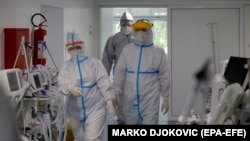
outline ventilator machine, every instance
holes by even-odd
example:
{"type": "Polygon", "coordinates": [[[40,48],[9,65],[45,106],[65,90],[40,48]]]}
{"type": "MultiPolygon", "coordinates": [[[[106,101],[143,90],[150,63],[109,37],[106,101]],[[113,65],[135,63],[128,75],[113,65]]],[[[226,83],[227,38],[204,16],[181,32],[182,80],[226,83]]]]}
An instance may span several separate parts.
{"type": "MultiPolygon", "coordinates": [[[[197,82],[193,90],[189,95],[186,101],[181,114],[178,119],[178,124],[186,124],[190,125],[194,124],[207,125],[250,125],[250,100],[249,85],[250,59],[242,57],[230,56],[229,61],[227,59],[225,69],[221,73],[217,73],[212,80],[204,79],[197,79],[197,82]],[[195,101],[197,96],[203,87],[204,88],[202,84],[208,84],[212,84],[206,86],[211,86],[211,93],[205,93],[209,95],[209,102],[207,102],[208,107],[203,107],[203,112],[198,117],[195,112],[192,108],[193,104],[195,101]]],[[[206,75],[209,70],[204,67],[199,72],[203,78],[207,78],[206,75]]],[[[207,62],[207,66],[209,65],[207,62]]]]}
{"type": "MultiPolygon", "coordinates": [[[[66,141],[67,116],[65,108],[66,110],[66,100],[64,96],[59,91],[57,87],[57,79],[58,71],[55,65],[55,69],[43,63],[39,64],[40,63],[33,64],[33,58],[28,59],[28,54],[27,48],[28,44],[24,42],[24,37],[22,37],[20,43],[20,48],[19,48],[13,68],[5,69],[0,70],[0,87],[1,91],[7,98],[9,103],[15,112],[20,133],[21,140],[26,141],[66,141]],[[17,68],[16,64],[19,54],[24,54],[25,58],[25,62],[26,69],[17,68]]],[[[32,46],[29,46],[30,50],[31,57],[34,49],[32,46]]]]}

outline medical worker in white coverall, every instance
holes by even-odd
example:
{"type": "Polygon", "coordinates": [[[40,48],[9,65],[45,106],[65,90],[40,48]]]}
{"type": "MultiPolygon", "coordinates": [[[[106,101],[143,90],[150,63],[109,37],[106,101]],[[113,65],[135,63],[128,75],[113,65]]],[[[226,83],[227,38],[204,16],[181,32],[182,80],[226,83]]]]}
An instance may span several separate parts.
{"type": "Polygon", "coordinates": [[[137,21],[132,25],[135,41],[131,43],[124,47],[116,66],[114,74],[114,86],[116,93],[124,92],[123,101],[123,108],[125,119],[125,123],[130,125],[141,124],[158,124],[160,100],[160,96],[164,97],[163,98],[163,102],[161,108],[163,114],[166,114],[169,108],[170,81],[170,73],[168,61],[167,56],[162,48],[156,46],[153,42],[153,38],[152,27],[154,25],[147,20],[143,19],[137,21]]]}
{"type": "MultiPolygon", "coordinates": [[[[113,66],[113,70],[114,70],[120,55],[124,46],[132,42],[133,42],[132,33],[131,35],[132,29],[132,25],[134,21],[133,17],[132,16],[129,12],[124,12],[121,17],[120,20],[120,32],[117,33],[113,35],[108,38],[104,48],[102,59],[102,62],[108,74],[110,74],[110,72],[114,72],[112,70],[112,64],[113,66]]],[[[117,123],[120,125],[124,124],[124,117],[122,109],[122,105],[123,107],[122,101],[120,100],[119,106],[118,103],[114,106],[117,108],[117,116],[118,118],[117,123]]],[[[121,99],[122,99],[122,94],[121,92],[120,99],[121,99]]]]}
{"type": "Polygon", "coordinates": [[[74,137],[77,141],[104,141],[104,129],[105,123],[107,116],[107,112],[109,117],[115,116],[115,110],[112,102],[113,94],[111,90],[111,83],[106,71],[103,65],[100,61],[96,59],[85,55],[84,50],[83,41],[73,41],[67,44],[68,53],[71,55],[71,59],[64,62],[60,70],[58,78],[59,87],[63,94],[68,95],[67,106],[67,111],[71,126],[73,131],[74,137]],[[108,106],[108,112],[106,111],[108,106]]]}

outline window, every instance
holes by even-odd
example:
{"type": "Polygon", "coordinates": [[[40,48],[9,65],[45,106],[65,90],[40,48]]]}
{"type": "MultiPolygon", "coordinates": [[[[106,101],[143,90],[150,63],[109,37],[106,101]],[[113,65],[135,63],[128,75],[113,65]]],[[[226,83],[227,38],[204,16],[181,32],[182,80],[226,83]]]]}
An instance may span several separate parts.
{"type": "MultiPolygon", "coordinates": [[[[168,51],[167,30],[167,8],[151,8],[153,7],[147,8],[122,8],[120,7],[118,8],[102,7],[100,11],[100,31],[101,35],[100,36],[101,47],[100,48],[100,56],[102,56],[104,47],[105,47],[106,42],[109,37],[120,31],[119,22],[120,22],[120,18],[125,11],[127,11],[131,13],[135,21],[139,19],[147,19],[154,24],[153,29],[152,27],[154,34],[154,43],[160,47],[164,48],[164,49],[167,55],[168,51]]],[[[159,111],[160,116],[159,117],[159,124],[166,124],[167,122],[167,118],[160,112],[159,111]]],[[[112,77],[113,72],[111,70],[111,74],[110,76],[112,82],[113,80],[113,75],[112,77]]],[[[162,98],[161,101],[162,103],[162,98]]]]}
{"type": "Polygon", "coordinates": [[[165,8],[113,8],[113,34],[119,32],[120,30],[119,24],[120,20],[120,18],[122,15],[124,11],[126,11],[130,12],[133,16],[135,21],[143,18],[150,20],[154,25],[152,29],[153,29],[154,35],[154,41],[155,45],[156,45],[163,48],[165,50],[166,54],[168,53],[167,38],[167,9],[165,8]]]}
{"type": "Polygon", "coordinates": [[[106,42],[108,38],[109,37],[120,30],[119,23],[121,15],[122,17],[123,12],[127,11],[131,13],[133,16],[135,21],[136,20],[144,18],[149,20],[154,24],[153,28],[154,36],[154,41],[155,45],[157,45],[163,48],[164,48],[165,52],[168,53],[168,49],[167,42],[168,44],[167,37],[167,8],[101,8],[100,14],[101,16],[101,33],[100,40],[101,44],[100,51],[100,56],[102,56],[103,50],[106,42]]]}

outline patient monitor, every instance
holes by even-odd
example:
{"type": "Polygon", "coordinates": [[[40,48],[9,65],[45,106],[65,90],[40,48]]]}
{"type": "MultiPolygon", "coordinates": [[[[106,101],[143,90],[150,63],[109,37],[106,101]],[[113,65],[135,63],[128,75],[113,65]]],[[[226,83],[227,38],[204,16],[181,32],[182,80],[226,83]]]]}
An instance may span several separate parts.
{"type": "MultiPolygon", "coordinates": [[[[249,87],[249,83],[250,59],[248,58],[231,56],[228,63],[224,73],[224,75],[226,87],[224,91],[221,96],[217,98],[218,104],[213,98],[212,101],[212,106],[210,115],[208,119],[208,124],[223,124],[225,123],[227,119],[234,117],[235,118],[230,120],[234,122],[230,124],[244,124],[246,121],[250,116],[250,110],[247,106],[250,102],[249,91],[245,92],[249,87]]],[[[212,96],[217,97],[218,93],[217,96],[214,92],[212,96]]],[[[221,85],[221,89],[224,85],[222,87],[222,82],[221,85]]]]}
{"type": "Polygon", "coordinates": [[[12,95],[18,95],[20,90],[21,90],[23,84],[22,79],[22,73],[20,69],[14,68],[15,69],[10,69],[0,70],[0,77],[1,85],[4,87],[2,87],[5,94],[12,95]]]}
{"type": "Polygon", "coordinates": [[[248,70],[248,62],[249,58],[240,57],[232,56],[229,59],[227,66],[224,73],[224,77],[227,82],[228,85],[235,83],[239,83],[242,87],[245,92],[248,88],[248,70]]]}
{"type": "Polygon", "coordinates": [[[33,72],[28,75],[28,79],[32,87],[32,92],[37,92],[43,89],[42,81],[41,74],[40,76],[39,72],[33,72]]]}
{"type": "Polygon", "coordinates": [[[28,82],[23,81],[22,76],[22,71],[18,68],[10,68],[12,69],[8,69],[0,70],[0,83],[3,93],[7,94],[8,98],[10,96],[13,98],[20,97],[17,99],[19,99],[18,101],[22,98],[25,93],[26,89],[30,86],[28,82]]]}

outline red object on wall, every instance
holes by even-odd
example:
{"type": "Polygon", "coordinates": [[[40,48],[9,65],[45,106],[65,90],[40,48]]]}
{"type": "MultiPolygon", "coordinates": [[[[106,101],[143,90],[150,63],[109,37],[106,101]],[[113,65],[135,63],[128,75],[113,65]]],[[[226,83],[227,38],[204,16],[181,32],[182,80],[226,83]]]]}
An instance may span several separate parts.
{"type": "MultiPolygon", "coordinates": [[[[25,58],[23,50],[22,49],[20,53],[18,56],[18,51],[20,47],[22,36],[24,36],[25,40],[25,42],[29,42],[29,28],[4,28],[4,69],[13,68],[17,56],[18,58],[15,68],[26,69],[25,58]]],[[[28,56],[29,52],[28,54],[26,49],[26,53],[28,56]]]]}
{"type": "Polygon", "coordinates": [[[40,48],[38,42],[43,41],[44,41],[44,37],[47,33],[46,30],[42,29],[40,25],[39,28],[35,30],[34,31],[34,48],[33,61],[33,65],[35,65],[39,64],[44,65],[46,64],[46,58],[41,55],[45,52],[45,49],[43,49],[43,52],[39,52],[42,51],[41,46],[40,48]]]}

